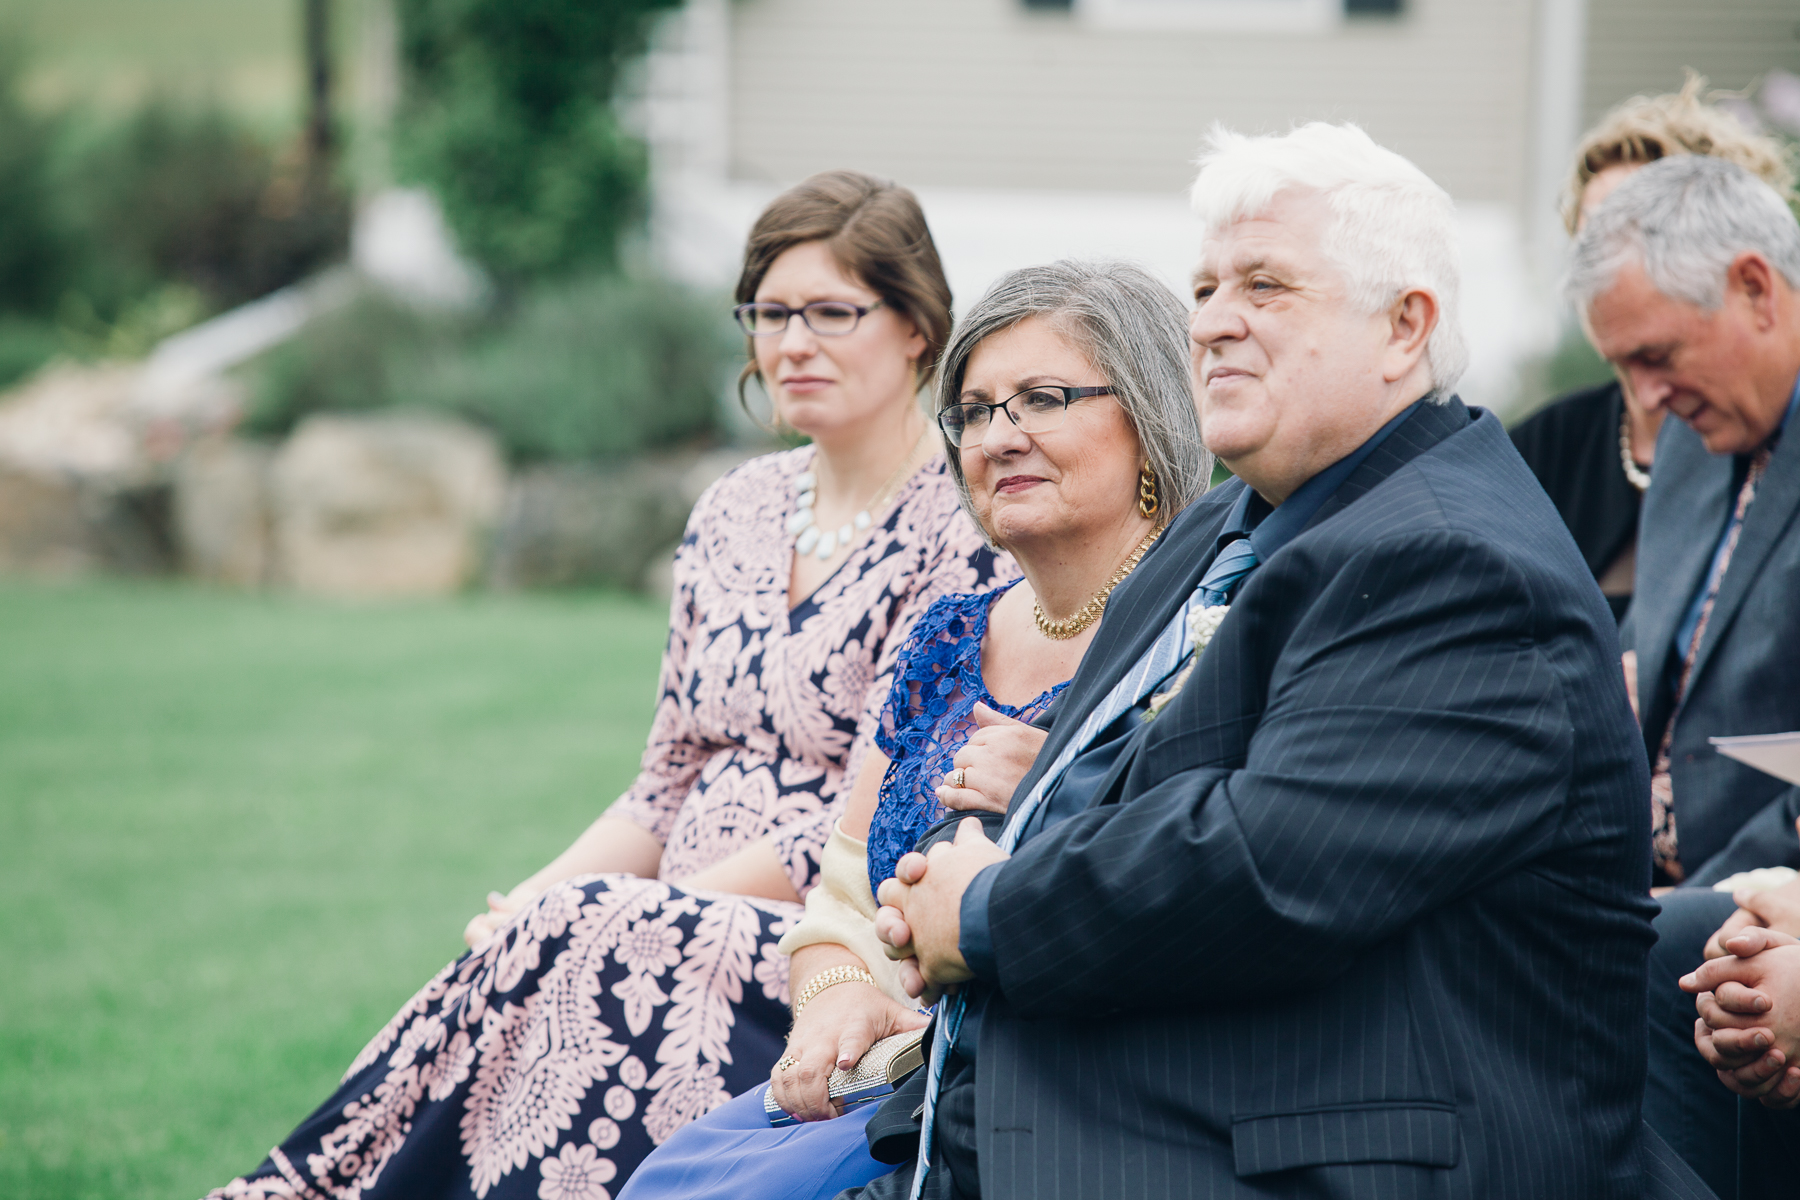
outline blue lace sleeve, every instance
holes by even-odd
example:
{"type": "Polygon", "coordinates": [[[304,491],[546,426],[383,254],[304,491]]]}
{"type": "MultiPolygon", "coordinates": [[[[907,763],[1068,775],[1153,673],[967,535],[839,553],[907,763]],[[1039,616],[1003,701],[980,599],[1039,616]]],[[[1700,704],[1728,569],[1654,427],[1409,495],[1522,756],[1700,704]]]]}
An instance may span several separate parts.
{"type": "Polygon", "coordinates": [[[898,861],[944,813],[935,791],[955,754],[976,728],[970,713],[978,701],[1016,719],[1028,721],[1043,711],[1066,686],[1063,682],[1026,704],[1014,707],[995,702],[981,678],[981,650],[991,606],[1007,588],[987,592],[940,597],[920,620],[900,659],[877,743],[892,761],[882,782],[868,840],[868,865],[872,889],[891,876],[898,861]]]}

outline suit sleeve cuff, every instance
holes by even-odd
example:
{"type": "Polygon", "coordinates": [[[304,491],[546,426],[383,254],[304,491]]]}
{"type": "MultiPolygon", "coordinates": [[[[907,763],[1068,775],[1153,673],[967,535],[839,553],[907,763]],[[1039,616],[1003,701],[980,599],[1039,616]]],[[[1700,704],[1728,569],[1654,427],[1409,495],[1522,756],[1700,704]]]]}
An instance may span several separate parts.
{"type": "Polygon", "coordinates": [[[959,949],[966,964],[976,977],[989,982],[998,982],[998,966],[994,950],[988,916],[990,895],[999,870],[1006,863],[993,863],[979,872],[965,891],[960,906],[960,924],[959,949]]]}

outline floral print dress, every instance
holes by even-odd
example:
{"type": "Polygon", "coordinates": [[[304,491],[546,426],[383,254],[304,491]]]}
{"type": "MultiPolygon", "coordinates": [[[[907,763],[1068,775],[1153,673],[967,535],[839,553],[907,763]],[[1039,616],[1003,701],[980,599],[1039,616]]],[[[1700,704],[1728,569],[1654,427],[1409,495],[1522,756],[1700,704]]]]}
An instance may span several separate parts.
{"type": "Polygon", "coordinates": [[[799,892],[816,884],[821,851],[878,728],[900,651],[917,619],[942,595],[983,590],[1017,575],[1014,565],[990,551],[961,510],[941,456],[921,467],[841,567],[797,606],[788,607],[795,478],[811,468],[811,447],[754,459],[712,486],[697,505],[676,558],[671,624],[655,718],[638,778],[613,808],[665,843],[658,880],[619,875],[582,876],[552,888],[486,943],[443,968],[356,1058],[333,1095],[251,1173],[212,1193],[213,1197],[608,1199],[649,1151],[687,1123],[767,1077],[788,1028],[787,960],[774,946],[803,911],[800,905],[683,889],[674,883],[769,835],[799,892]]]}

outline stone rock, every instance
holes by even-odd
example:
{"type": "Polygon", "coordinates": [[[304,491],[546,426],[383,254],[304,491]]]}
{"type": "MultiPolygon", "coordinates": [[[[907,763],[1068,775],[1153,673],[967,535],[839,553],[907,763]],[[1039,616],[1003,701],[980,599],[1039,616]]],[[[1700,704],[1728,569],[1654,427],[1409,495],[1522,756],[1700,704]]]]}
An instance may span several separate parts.
{"type": "Polygon", "coordinates": [[[303,592],[342,597],[376,597],[448,594],[474,580],[505,495],[505,471],[493,437],[465,422],[424,414],[386,414],[362,416],[314,416],[303,423],[276,454],[271,471],[277,579],[303,592]]]}
{"type": "Polygon", "coordinates": [[[557,465],[536,467],[519,475],[509,492],[488,575],[490,585],[502,589],[569,586],[607,586],[656,592],[666,589],[667,560],[682,536],[691,507],[708,485],[749,456],[749,451],[729,450],[656,455],[610,465],[557,465]]]}
{"type": "Polygon", "coordinates": [[[182,568],[186,573],[209,582],[252,589],[271,582],[274,561],[270,488],[273,451],[267,446],[239,439],[215,438],[192,446],[175,465],[173,488],[173,530],[182,568]]]}
{"type": "Polygon", "coordinates": [[[104,571],[138,574],[167,572],[173,565],[166,459],[185,436],[183,428],[146,420],[133,407],[133,393],[140,371],[133,365],[108,364],[91,367],[57,364],[39,373],[0,402],[0,572],[64,576],[104,571]]]}

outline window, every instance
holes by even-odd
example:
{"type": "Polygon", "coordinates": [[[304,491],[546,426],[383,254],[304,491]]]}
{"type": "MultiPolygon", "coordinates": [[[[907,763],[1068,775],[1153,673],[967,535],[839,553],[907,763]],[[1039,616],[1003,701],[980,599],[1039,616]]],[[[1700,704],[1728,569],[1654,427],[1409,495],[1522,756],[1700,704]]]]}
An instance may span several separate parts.
{"type": "Polygon", "coordinates": [[[1266,32],[1324,32],[1336,27],[1345,17],[1396,16],[1403,11],[1404,0],[1020,0],[1021,6],[1028,11],[1072,13],[1088,24],[1104,29],[1174,31],[1185,30],[1266,32]]]}

